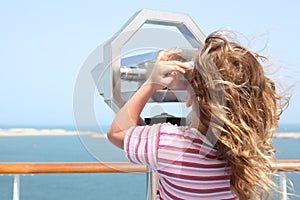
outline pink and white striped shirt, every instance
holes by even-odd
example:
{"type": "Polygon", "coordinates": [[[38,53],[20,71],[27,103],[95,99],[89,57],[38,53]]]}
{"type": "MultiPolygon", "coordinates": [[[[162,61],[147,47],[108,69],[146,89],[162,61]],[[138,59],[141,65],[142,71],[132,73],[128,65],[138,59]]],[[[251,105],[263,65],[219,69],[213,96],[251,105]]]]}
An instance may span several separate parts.
{"type": "Polygon", "coordinates": [[[187,199],[191,200],[196,199],[237,199],[230,189],[230,171],[226,166],[226,161],[217,158],[217,151],[198,130],[185,127],[181,127],[167,123],[162,124],[157,124],[150,126],[140,126],[132,127],[127,131],[124,142],[124,148],[126,156],[130,162],[135,163],[143,164],[148,166],[159,174],[158,194],[156,199],[187,199]]]}

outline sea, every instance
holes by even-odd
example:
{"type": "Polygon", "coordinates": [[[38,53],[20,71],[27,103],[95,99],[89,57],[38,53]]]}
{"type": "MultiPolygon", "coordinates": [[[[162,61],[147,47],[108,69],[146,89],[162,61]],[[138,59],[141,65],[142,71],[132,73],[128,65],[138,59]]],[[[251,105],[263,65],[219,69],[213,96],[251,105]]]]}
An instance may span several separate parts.
{"type": "MultiPolygon", "coordinates": [[[[20,174],[20,200],[143,200],[147,198],[147,173],[86,173],[84,174],[20,174]]],[[[0,137],[0,162],[122,162],[126,160],[123,152],[109,143],[104,137],[97,137],[89,135],[61,135],[59,136],[4,136],[0,137]]],[[[300,138],[273,138],[273,144],[277,151],[276,154],[277,159],[300,159],[300,138]]],[[[13,186],[14,174],[0,174],[0,200],[13,200],[13,186]]],[[[279,175],[288,177],[288,192],[296,194],[300,194],[300,172],[279,173],[279,175]]],[[[73,131],[77,129],[71,126],[55,126],[51,127],[47,126],[0,126],[0,129],[9,130],[13,128],[21,130],[27,128],[38,130],[62,130],[73,131]]],[[[300,133],[300,124],[285,124],[279,126],[278,132],[296,132],[300,133]]],[[[107,126],[103,126],[99,134],[100,136],[107,130],[107,126]]],[[[292,195],[289,199],[300,199],[299,197],[292,195]]],[[[274,199],[281,199],[277,194],[274,199]]],[[[275,179],[280,184],[278,178],[275,179]]]]}

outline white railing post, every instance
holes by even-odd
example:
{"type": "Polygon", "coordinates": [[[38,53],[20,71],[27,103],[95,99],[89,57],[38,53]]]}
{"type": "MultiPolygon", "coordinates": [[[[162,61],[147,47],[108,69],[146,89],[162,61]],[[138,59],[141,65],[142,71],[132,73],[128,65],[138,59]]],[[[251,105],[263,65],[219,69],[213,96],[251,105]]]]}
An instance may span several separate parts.
{"type": "Polygon", "coordinates": [[[20,176],[19,174],[15,174],[14,176],[13,189],[13,200],[19,200],[20,198],[20,176]]]}
{"type": "Polygon", "coordinates": [[[281,172],[280,175],[280,185],[282,193],[281,196],[281,200],[286,200],[288,199],[287,190],[287,181],[286,176],[284,172],[281,172]]]}
{"type": "Polygon", "coordinates": [[[149,168],[147,166],[147,200],[155,200],[156,198],[157,189],[158,181],[158,175],[153,171],[149,168]]]}

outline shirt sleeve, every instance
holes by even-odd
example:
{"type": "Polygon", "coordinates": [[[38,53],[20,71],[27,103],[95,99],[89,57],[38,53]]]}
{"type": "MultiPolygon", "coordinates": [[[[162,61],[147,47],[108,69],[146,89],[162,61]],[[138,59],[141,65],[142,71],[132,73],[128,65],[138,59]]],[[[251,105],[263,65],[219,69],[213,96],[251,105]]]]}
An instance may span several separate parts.
{"type": "Polygon", "coordinates": [[[126,133],[124,141],[124,147],[125,155],[130,162],[137,164],[142,164],[148,166],[154,170],[158,169],[157,168],[157,146],[159,138],[161,124],[154,124],[156,125],[146,126],[139,126],[131,127],[126,133]]]}

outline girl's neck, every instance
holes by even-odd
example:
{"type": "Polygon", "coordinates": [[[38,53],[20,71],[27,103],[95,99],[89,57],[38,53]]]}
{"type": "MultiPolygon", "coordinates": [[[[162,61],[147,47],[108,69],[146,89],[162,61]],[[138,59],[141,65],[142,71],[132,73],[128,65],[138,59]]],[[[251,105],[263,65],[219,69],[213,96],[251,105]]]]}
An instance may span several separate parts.
{"type": "Polygon", "coordinates": [[[197,129],[201,134],[206,135],[207,129],[207,127],[203,125],[204,124],[200,121],[199,116],[195,111],[196,110],[192,109],[192,113],[191,122],[189,126],[191,128],[197,129]]]}

